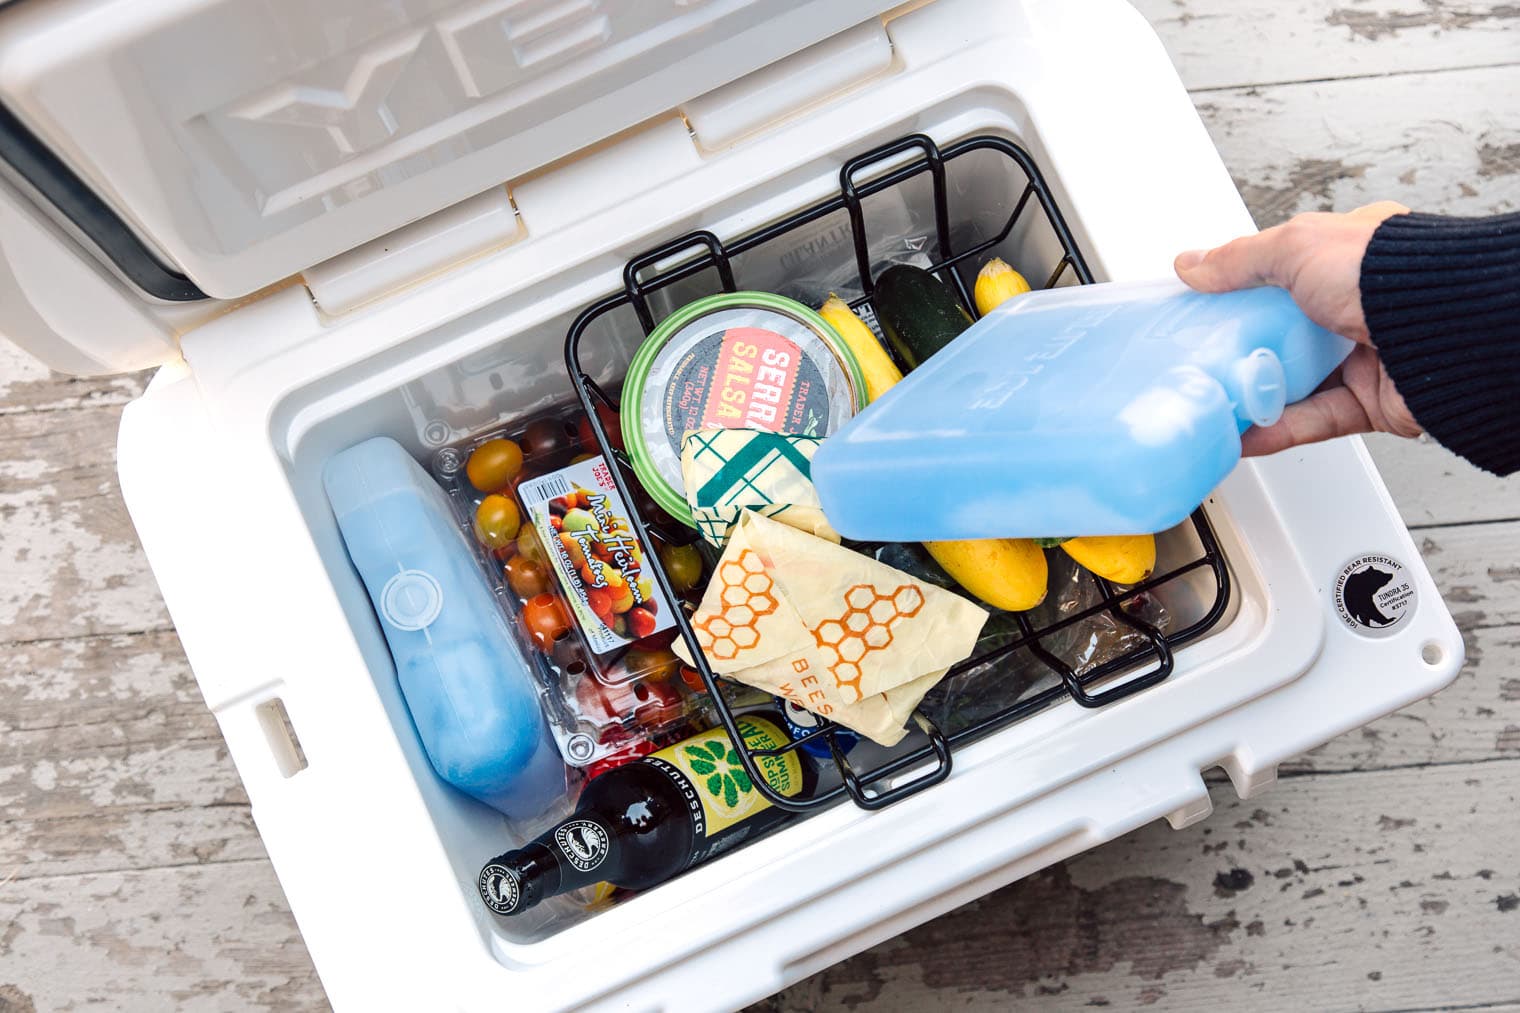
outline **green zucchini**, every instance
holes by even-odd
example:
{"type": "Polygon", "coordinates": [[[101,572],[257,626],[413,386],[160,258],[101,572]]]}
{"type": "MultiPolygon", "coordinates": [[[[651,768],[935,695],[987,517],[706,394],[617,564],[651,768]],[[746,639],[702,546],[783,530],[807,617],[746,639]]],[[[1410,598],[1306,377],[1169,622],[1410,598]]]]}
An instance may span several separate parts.
{"type": "Polygon", "coordinates": [[[973,320],[951,290],[931,274],[919,268],[905,265],[895,265],[886,269],[876,280],[872,300],[883,333],[909,371],[920,365],[971,325],[973,320]]]}

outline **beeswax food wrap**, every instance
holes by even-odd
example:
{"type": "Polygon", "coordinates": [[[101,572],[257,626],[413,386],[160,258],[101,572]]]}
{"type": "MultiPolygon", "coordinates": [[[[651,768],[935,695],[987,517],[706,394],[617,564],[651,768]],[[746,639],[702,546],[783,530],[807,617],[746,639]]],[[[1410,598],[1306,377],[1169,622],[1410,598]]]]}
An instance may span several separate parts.
{"type": "MultiPolygon", "coordinates": [[[[905,734],[904,724],[924,695],[950,667],[970,654],[989,614],[963,597],[748,509],[741,516],[692,622],[698,641],[715,673],[788,699],[884,745],[895,745],[905,734]]],[[[690,662],[683,642],[676,641],[675,650],[690,662]]]]}
{"type": "Polygon", "coordinates": [[[752,510],[837,544],[840,539],[823,514],[810,475],[810,462],[822,438],[742,429],[705,428],[687,433],[682,445],[681,468],[688,506],[703,539],[721,549],[744,511],[752,510]]]}

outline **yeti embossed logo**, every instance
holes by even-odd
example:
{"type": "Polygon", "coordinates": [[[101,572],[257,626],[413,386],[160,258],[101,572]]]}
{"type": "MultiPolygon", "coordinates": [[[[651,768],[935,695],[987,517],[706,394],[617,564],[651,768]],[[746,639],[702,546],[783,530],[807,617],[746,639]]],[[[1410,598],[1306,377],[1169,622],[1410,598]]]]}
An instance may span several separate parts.
{"type": "Polygon", "coordinates": [[[546,74],[567,72],[573,62],[597,53],[615,66],[647,55],[663,39],[704,28],[725,12],[706,9],[712,0],[691,0],[614,4],[601,0],[465,0],[428,19],[421,10],[443,4],[387,4],[384,18],[403,21],[394,32],[355,32],[353,45],[340,15],[331,15],[330,37],[307,41],[314,57],[296,65],[271,61],[269,73],[226,78],[247,88],[195,117],[188,125],[198,138],[194,149],[249,192],[261,217],[310,212],[313,205],[341,205],[501,138],[537,125],[544,114],[530,114],[529,105],[547,86],[562,87],[572,105],[596,100],[585,81],[555,86],[546,74]]]}
{"type": "Polygon", "coordinates": [[[1334,585],[1333,598],[1338,617],[1352,631],[1365,636],[1379,638],[1391,635],[1401,628],[1417,607],[1417,593],[1413,582],[1402,563],[1388,555],[1366,554],[1352,559],[1341,568],[1334,585]]]}

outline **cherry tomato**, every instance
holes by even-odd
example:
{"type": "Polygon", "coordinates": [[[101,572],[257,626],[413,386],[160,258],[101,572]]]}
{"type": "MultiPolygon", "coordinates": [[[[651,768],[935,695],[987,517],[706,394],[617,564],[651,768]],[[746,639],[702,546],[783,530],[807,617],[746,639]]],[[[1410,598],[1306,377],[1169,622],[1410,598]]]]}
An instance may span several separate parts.
{"type": "MultiPolygon", "coordinates": [[[[627,583],[613,584],[609,582],[612,598],[612,610],[621,617],[633,609],[635,600],[633,590],[627,583]]],[[[641,634],[636,634],[635,637],[652,632],[652,628],[641,634]]]]}
{"type": "Polygon", "coordinates": [[[550,574],[548,566],[543,562],[531,559],[519,554],[511,558],[506,564],[505,573],[508,584],[514,594],[525,601],[545,592],[549,589],[550,574]]]}
{"type": "Polygon", "coordinates": [[[655,615],[643,607],[632,607],[625,614],[630,636],[636,639],[651,635],[655,631],[656,623],[655,615]]]}
{"type": "Polygon", "coordinates": [[[505,496],[493,494],[485,497],[477,507],[474,528],[477,538],[487,547],[493,549],[504,548],[518,536],[520,525],[520,513],[515,503],[505,496]]]}
{"type": "Polygon", "coordinates": [[[612,615],[612,594],[607,588],[587,588],[585,593],[588,606],[595,615],[605,623],[610,623],[612,615]]]}
{"type": "Polygon", "coordinates": [[[553,456],[569,449],[571,442],[566,423],[560,419],[550,418],[540,418],[529,424],[522,437],[525,454],[530,458],[540,460],[553,456]]]}
{"type": "Polygon", "coordinates": [[[559,641],[550,653],[551,661],[566,675],[577,681],[588,675],[589,660],[583,648],[576,638],[568,637],[559,641]]]}
{"type": "Polygon", "coordinates": [[[515,441],[498,438],[487,441],[474,449],[466,463],[466,474],[472,485],[481,492],[496,492],[508,486],[521,470],[524,458],[523,451],[515,441]]]}
{"type": "Polygon", "coordinates": [[[679,671],[682,682],[693,691],[706,692],[706,686],[699,672],[694,668],[684,664],[680,665],[679,671]]]}
{"type": "Polygon", "coordinates": [[[658,681],[664,681],[675,675],[680,665],[678,657],[668,649],[644,650],[634,646],[624,654],[622,662],[630,678],[640,678],[658,681]]]}
{"type": "Polygon", "coordinates": [[[547,564],[548,558],[546,551],[535,529],[531,526],[521,529],[517,542],[517,550],[520,557],[547,564]]]}
{"type": "Polygon", "coordinates": [[[645,651],[654,651],[668,647],[673,643],[678,633],[677,628],[673,626],[659,632],[639,639],[631,648],[645,651]]]}
{"type": "Polygon", "coordinates": [[[598,760],[587,768],[586,773],[588,781],[600,775],[655,751],[656,747],[652,741],[641,739],[632,742],[623,748],[598,760]]]}
{"type": "Polygon", "coordinates": [[[657,549],[658,556],[674,591],[679,594],[684,593],[696,586],[701,579],[704,567],[702,556],[695,546],[690,544],[678,546],[661,543],[657,549]]]}
{"type": "MultiPolygon", "coordinates": [[[[615,450],[623,450],[624,446],[620,420],[617,412],[599,402],[596,406],[598,417],[605,431],[610,445],[615,450]]],[[[588,415],[581,414],[576,421],[578,439],[582,447],[592,455],[601,453],[588,415]]]]}
{"type": "Polygon", "coordinates": [[[562,599],[552,593],[540,593],[526,602],[520,617],[523,628],[535,647],[546,653],[552,652],[555,642],[567,635],[570,627],[568,612],[562,599]]]}

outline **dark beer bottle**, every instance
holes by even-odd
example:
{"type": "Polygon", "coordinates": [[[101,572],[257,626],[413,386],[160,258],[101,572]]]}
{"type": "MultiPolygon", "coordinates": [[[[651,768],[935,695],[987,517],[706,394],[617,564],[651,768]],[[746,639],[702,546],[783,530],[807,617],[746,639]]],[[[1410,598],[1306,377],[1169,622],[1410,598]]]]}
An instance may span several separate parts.
{"type": "MultiPolygon", "coordinates": [[[[793,815],[766,802],[749,779],[727,734],[721,728],[706,732],[595,777],[586,785],[574,814],[520,849],[497,856],[483,867],[476,884],[483,900],[496,914],[509,915],[528,909],[548,897],[600,882],[635,890],[651,887],[786,820],[793,815]]],[[[770,786],[791,797],[811,788],[818,774],[811,758],[794,751],[756,759],[770,786]]],[[[741,735],[751,749],[777,748],[790,741],[775,714],[749,714],[736,718],[741,735]]]]}

